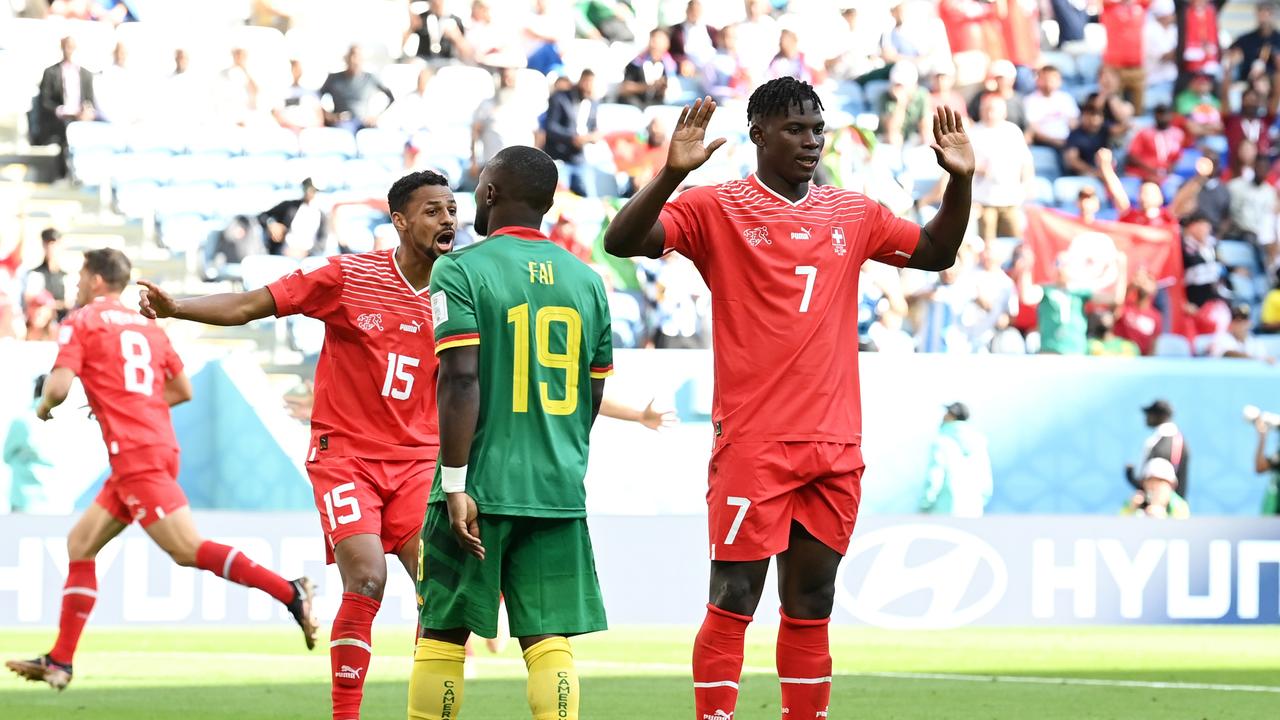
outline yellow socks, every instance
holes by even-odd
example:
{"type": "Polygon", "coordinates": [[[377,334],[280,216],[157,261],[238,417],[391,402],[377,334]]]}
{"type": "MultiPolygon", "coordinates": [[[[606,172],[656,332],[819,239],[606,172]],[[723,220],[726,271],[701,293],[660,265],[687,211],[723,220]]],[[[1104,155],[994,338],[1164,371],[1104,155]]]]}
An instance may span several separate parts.
{"type": "Polygon", "coordinates": [[[408,720],[456,720],[459,716],[463,698],[463,685],[465,653],[464,646],[423,638],[418,640],[409,686],[408,709],[408,720]]]}
{"type": "Polygon", "coordinates": [[[552,637],[538,643],[524,651],[524,657],[528,670],[527,696],[534,720],[578,720],[579,702],[579,680],[574,666],[572,651],[568,640],[563,637],[552,637]]]}

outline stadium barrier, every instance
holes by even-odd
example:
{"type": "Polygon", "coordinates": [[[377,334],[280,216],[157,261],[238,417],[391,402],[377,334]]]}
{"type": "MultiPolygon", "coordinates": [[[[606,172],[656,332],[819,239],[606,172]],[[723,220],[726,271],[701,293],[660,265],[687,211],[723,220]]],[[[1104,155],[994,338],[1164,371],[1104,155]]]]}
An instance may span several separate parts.
{"type": "MultiPolygon", "coordinates": [[[[1123,479],[1124,463],[1138,463],[1148,432],[1139,408],[1159,396],[1169,400],[1190,448],[1190,502],[1194,515],[1258,515],[1266,480],[1252,471],[1255,432],[1239,416],[1248,403],[1272,409],[1268,399],[1280,397],[1280,374],[1274,367],[1243,360],[930,355],[890,356],[861,354],[865,473],[862,513],[913,513],[917,508],[930,446],[946,402],[963,401],[972,409],[972,421],[989,439],[995,487],[988,513],[1041,513],[1116,514],[1132,491],[1123,479]]],[[[251,357],[190,346],[180,349],[194,380],[195,400],[174,410],[174,423],[184,452],[180,480],[195,508],[239,510],[310,510],[314,504],[302,464],[308,440],[307,428],[288,417],[279,398],[251,357]]],[[[711,444],[712,356],[708,350],[618,351],[608,391],[626,402],[675,407],[683,423],[657,434],[635,424],[601,418],[595,427],[588,477],[590,510],[609,515],[693,514],[703,512],[711,444]]],[[[77,453],[61,453],[55,460],[76,507],[85,507],[96,494],[107,467],[95,426],[84,418],[82,395],[60,426],[77,453]]],[[[8,343],[0,355],[0,428],[30,405],[30,378],[49,367],[55,351],[48,343],[8,343]]],[[[0,464],[0,492],[6,485],[8,469],[0,464]]]]}
{"type": "MultiPolygon", "coordinates": [[[[919,630],[981,625],[1228,623],[1280,623],[1280,522],[1264,519],[1203,519],[1160,521],[1116,517],[1020,516],[964,520],[872,515],[862,520],[839,576],[834,622],[919,630]]],[[[694,625],[702,618],[708,569],[704,518],[696,516],[595,516],[590,521],[599,572],[611,624],[694,625]]],[[[211,574],[175,566],[135,526],[98,556],[99,589],[92,625],[288,624],[284,610],[262,593],[252,593],[211,574]]],[[[73,521],[67,517],[10,516],[0,523],[0,626],[55,626],[67,561],[64,538],[73,521]]],[[[335,614],[342,590],[336,568],[324,566],[324,547],[315,513],[196,513],[196,521],[208,537],[235,545],[255,560],[290,577],[305,573],[319,580],[321,596],[316,609],[326,624],[335,614]]],[[[379,622],[415,623],[415,590],[403,571],[391,570],[379,622]]],[[[767,591],[756,618],[767,625],[777,621],[775,593],[767,591]]]]}

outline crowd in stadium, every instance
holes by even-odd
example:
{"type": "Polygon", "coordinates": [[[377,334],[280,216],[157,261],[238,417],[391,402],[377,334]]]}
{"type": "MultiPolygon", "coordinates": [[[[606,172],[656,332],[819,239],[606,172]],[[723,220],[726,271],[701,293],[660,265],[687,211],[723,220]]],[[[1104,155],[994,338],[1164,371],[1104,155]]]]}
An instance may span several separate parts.
{"type": "MultiPolygon", "coordinates": [[[[606,256],[599,238],[622,199],[647,182],[664,163],[666,136],[683,104],[708,93],[721,103],[710,131],[730,144],[689,181],[701,184],[744,176],[755,165],[744,114],[745,95],[763,80],[788,75],[814,84],[824,101],[828,141],[818,181],[861,190],[899,214],[924,221],[934,212],[945,182],[929,147],[931,108],[945,103],[966,117],[978,159],[972,232],[954,268],[940,273],[865,266],[860,324],[865,350],[907,352],[1245,356],[1270,361],[1280,350],[1266,334],[1280,331],[1280,247],[1276,233],[1280,164],[1273,171],[1280,65],[1272,4],[1257,3],[1257,26],[1230,33],[1219,27],[1220,2],[1157,0],[963,0],[529,1],[518,9],[483,1],[377,2],[380,42],[365,42],[362,27],[339,39],[313,21],[328,5],[260,0],[216,41],[172,33],[132,3],[57,0],[46,11],[72,20],[44,19],[40,57],[49,57],[29,114],[32,142],[60,144],[72,182],[110,186],[119,213],[156,222],[161,245],[194,258],[204,279],[252,283],[310,255],[370,249],[388,243],[385,188],[406,169],[433,168],[445,174],[459,195],[463,223],[475,212],[467,194],[484,162],[506,144],[537,144],[559,162],[564,188],[546,223],[553,239],[595,265],[609,282],[618,347],[708,347],[710,297],[692,264],[677,255],[634,263],[606,256]]],[[[19,308],[0,309],[0,333],[49,338],[65,299],[48,280],[52,254],[38,273],[17,272],[2,293],[19,308]]]]}

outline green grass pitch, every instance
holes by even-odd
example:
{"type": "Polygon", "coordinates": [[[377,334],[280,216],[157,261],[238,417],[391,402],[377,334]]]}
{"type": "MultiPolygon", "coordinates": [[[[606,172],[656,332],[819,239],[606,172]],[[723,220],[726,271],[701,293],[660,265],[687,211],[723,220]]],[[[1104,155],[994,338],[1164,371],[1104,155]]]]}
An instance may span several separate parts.
{"type": "MultiPolygon", "coordinates": [[[[834,679],[831,719],[1051,720],[1171,718],[1193,720],[1280,718],[1280,627],[1165,627],[982,629],[924,632],[894,632],[862,628],[833,628],[834,679]]],[[[282,629],[108,629],[89,626],[77,657],[75,681],[62,695],[12,676],[0,678],[0,718],[11,720],[323,720],[328,717],[328,643],[307,654],[296,631],[282,629]]],[[[585,720],[688,720],[693,717],[688,658],[694,629],[628,627],[576,640],[585,720]]],[[[497,657],[482,649],[472,660],[477,675],[466,682],[461,720],[508,720],[528,717],[524,696],[524,669],[515,642],[497,657]]],[[[381,720],[404,719],[412,631],[392,629],[375,633],[375,657],[366,685],[363,717],[381,720]]],[[[778,719],[778,686],[772,673],[772,628],[752,626],[737,720],[778,719]]],[[[0,631],[0,658],[31,657],[51,644],[52,631],[0,631]]]]}

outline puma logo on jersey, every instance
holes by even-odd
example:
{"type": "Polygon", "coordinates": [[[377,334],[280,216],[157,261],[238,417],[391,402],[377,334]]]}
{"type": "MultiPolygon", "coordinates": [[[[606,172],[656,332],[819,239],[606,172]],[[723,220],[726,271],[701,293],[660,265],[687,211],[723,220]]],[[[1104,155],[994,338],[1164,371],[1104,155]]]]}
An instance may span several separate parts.
{"type": "Polygon", "coordinates": [[[713,714],[703,714],[703,720],[732,720],[733,716],[733,712],[726,712],[721,709],[717,709],[713,714]]]}
{"type": "Polygon", "coordinates": [[[364,668],[353,668],[347,665],[342,665],[340,669],[335,673],[334,677],[357,680],[359,679],[364,668]]]}
{"type": "Polygon", "coordinates": [[[847,253],[846,235],[842,227],[833,227],[831,231],[832,248],[836,255],[843,256],[847,253]]]}
{"type": "Polygon", "coordinates": [[[399,329],[402,331],[410,333],[418,333],[422,326],[422,323],[417,321],[412,321],[409,323],[404,323],[400,324],[399,329]]]}
{"type": "Polygon", "coordinates": [[[748,242],[751,247],[756,247],[763,243],[770,246],[772,243],[768,236],[768,228],[764,226],[760,227],[743,230],[743,237],[748,242]]]}
{"type": "Polygon", "coordinates": [[[359,329],[366,331],[371,331],[376,328],[379,331],[383,331],[382,321],[382,317],[380,313],[369,313],[359,315],[356,319],[356,324],[359,329]]]}
{"type": "Polygon", "coordinates": [[[810,240],[812,236],[811,229],[802,227],[799,231],[792,231],[789,237],[793,240],[799,240],[806,241],[810,240]]]}

